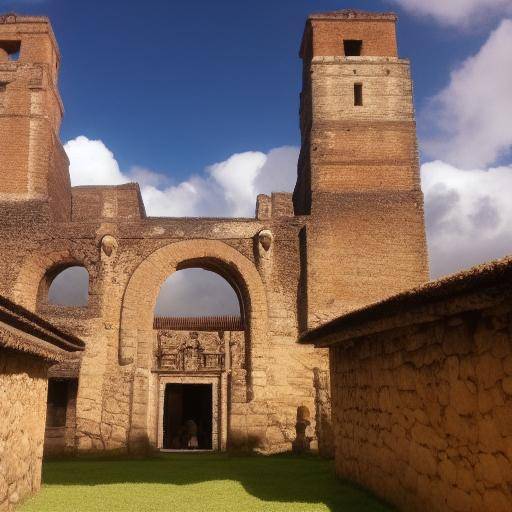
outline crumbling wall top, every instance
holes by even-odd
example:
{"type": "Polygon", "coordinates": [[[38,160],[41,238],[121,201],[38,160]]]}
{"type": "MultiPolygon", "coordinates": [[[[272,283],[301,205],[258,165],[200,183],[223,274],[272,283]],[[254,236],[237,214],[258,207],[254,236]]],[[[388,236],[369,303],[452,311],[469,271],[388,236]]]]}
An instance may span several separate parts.
{"type": "Polygon", "coordinates": [[[354,9],[345,9],[322,13],[314,13],[309,15],[308,19],[313,20],[370,20],[397,21],[398,18],[396,14],[392,12],[372,12],[354,9]]]}

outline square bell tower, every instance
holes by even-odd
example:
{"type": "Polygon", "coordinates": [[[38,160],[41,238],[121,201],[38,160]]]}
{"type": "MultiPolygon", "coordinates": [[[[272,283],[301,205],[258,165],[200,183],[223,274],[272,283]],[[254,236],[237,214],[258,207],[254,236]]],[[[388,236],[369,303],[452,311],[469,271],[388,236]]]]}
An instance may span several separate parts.
{"type": "Polygon", "coordinates": [[[307,20],[300,52],[303,63],[303,84],[300,115],[302,142],[294,200],[295,214],[307,216],[306,231],[302,241],[306,255],[307,297],[302,306],[303,328],[312,327],[339,315],[428,280],[428,268],[412,88],[409,61],[398,57],[396,38],[396,16],[392,13],[374,13],[350,10],[311,15],[307,20]]]}

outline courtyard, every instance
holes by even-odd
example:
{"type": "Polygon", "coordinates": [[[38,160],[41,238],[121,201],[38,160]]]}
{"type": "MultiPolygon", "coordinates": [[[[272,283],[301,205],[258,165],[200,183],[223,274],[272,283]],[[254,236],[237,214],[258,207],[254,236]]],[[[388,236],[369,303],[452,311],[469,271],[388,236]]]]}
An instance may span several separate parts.
{"type": "Polygon", "coordinates": [[[171,453],[145,459],[99,459],[59,460],[44,462],[42,491],[19,509],[23,512],[89,512],[93,510],[147,512],[159,511],[188,512],[286,512],[381,512],[394,510],[363,490],[351,484],[335,479],[332,461],[314,457],[296,457],[288,455],[270,456],[230,456],[222,454],[200,453],[181,454],[171,453]]]}

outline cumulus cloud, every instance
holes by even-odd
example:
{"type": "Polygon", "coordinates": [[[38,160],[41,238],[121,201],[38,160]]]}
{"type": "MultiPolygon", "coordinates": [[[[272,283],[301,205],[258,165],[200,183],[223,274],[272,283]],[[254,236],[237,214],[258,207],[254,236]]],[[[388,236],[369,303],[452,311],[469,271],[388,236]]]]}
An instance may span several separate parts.
{"type": "Polygon", "coordinates": [[[291,191],[296,178],[296,165],[298,157],[298,148],[285,146],[271,150],[267,154],[260,152],[250,151],[234,154],[224,161],[212,164],[203,171],[177,184],[170,184],[171,180],[168,176],[140,167],[135,167],[127,172],[122,172],[112,153],[101,140],[91,140],[82,135],[66,143],[64,147],[70,160],[70,172],[72,185],[115,185],[135,181],[139,182],[147,213],[152,216],[193,217],[200,216],[253,217],[257,194],[275,191],[291,191]]]}
{"type": "Polygon", "coordinates": [[[512,166],[503,166],[480,170],[462,170],[441,161],[435,161],[422,165],[422,186],[425,197],[426,224],[432,276],[437,277],[480,263],[512,253],[512,203],[510,199],[512,188],[512,166]]]}
{"type": "Polygon", "coordinates": [[[475,22],[481,23],[485,19],[511,12],[512,8],[512,0],[390,0],[413,14],[430,17],[441,23],[453,25],[468,24],[475,22]]]}
{"type": "Polygon", "coordinates": [[[87,185],[117,185],[129,182],[131,180],[121,172],[118,164],[113,154],[105,145],[101,140],[90,140],[84,136],[80,136],[67,142],[64,147],[70,161],[70,175],[72,186],[87,185]]]}
{"type": "Polygon", "coordinates": [[[427,154],[435,159],[446,161],[463,168],[484,168],[510,153],[512,142],[512,20],[503,20],[476,55],[469,58],[453,71],[448,86],[436,95],[422,114],[421,119],[427,125],[429,132],[435,134],[425,140],[423,147],[427,154]]]}

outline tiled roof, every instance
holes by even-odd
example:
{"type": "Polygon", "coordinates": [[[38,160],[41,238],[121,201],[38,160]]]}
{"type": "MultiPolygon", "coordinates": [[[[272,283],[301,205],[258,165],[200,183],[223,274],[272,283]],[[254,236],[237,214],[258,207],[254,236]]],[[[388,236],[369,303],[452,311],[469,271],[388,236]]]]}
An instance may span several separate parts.
{"type": "Polygon", "coordinates": [[[244,331],[244,326],[241,317],[237,316],[206,316],[202,317],[155,317],[154,322],[154,329],[161,330],[203,331],[244,331]]]}
{"type": "Polygon", "coordinates": [[[5,298],[0,296],[0,346],[11,349],[25,352],[54,361],[59,361],[65,358],[66,353],[70,352],[83,351],[85,347],[84,342],[75,336],[62,330],[33,313],[5,298]]]}
{"type": "Polygon", "coordinates": [[[414,311],[430,304],[442,302],[455,297],[488,288],[505,285],[506,289],[512,294],[512,255],[499,260],[495,260],[472,268],[425,284],[389,297],[341,316],[317,328],[311,330],[302,335],[300,342],[305,343],[314,343],[326,346],[347,339],[367,335],[369,324],[392,316],[399,317],[407,314],[414,322],[414,311]]]}

